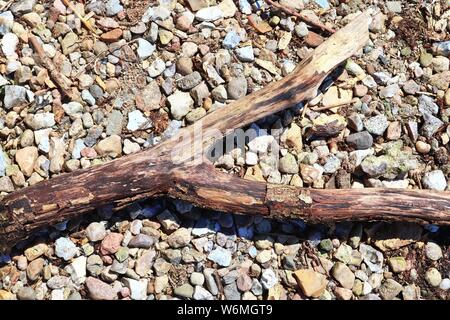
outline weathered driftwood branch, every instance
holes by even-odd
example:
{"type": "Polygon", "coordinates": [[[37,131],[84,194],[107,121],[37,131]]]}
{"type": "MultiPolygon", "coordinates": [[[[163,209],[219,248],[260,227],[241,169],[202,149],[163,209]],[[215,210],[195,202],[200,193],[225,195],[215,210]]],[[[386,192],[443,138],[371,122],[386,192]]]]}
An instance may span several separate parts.
{"type": "Polygon", "coordinates": [[[242,127],[266,116],[292,106],[301,101],[313,98],[324,79],[335,67],[360,50],[369,38],[368,34],[369,14],[363,13],[317,48],[311,56],[299,65],[295,71],[281,80],[207,115],[201,121],[202,135],[195,134],[195,125],[183,129],[175,136],[146,151],[120,158],[102,165],[58,176],[8,195],[0,202],[0,247],[6,250],[38,228],[72,218],[95,208],[111,203],[122,206],[139,199],[165,195],[189,201],[198,206],[222,211],[261,215],[280,218],[299,218],[312,222],[334,222],[348,220],[365,220],[410,221],[424,223],[450,224],[450,201],[446,193],[428,191],[364,189],[342,190],[326,190],[308,189],[250,181],[216,171],[208,159],[198,163],[195,158],[203,158],[203,152],[224,136],[228,131],[242,127]],[[190,141],[182,138],[188,136],[194,139],[190,141]]]}
{"type": "Polygon", "coordinates": [[[305,15],[296,11],[296,10],[290,8],[282,5],[279,3],[275,1],[269,0],[265,0],[265,2],[269,5],[279,9],[280,10],[291,16],[295,16],[297,17],[304,22],[312,26],[321,30],[322,31],[327,32],[331,34],[332,34],[336,31],[334,29],[327,26],[319,21],[312,20],[312,19],[305,15]]]}

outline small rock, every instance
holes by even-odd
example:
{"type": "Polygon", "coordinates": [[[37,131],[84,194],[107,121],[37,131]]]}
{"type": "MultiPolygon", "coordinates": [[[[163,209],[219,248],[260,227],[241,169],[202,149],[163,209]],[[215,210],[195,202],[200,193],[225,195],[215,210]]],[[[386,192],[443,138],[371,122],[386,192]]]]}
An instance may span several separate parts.
{"type": "Polygon", "coordinates": [[[343,287],[348,289],[352,289],[354,284],[355,278],[355,276],[348,266],[347,267],[344,263],[338,262],[336,263],[335,263],[331,271],[331,272],[333,276],[342,286],[343,287]]]}
{"type": "Polygon", "coordinates": [[[103,255],[107,255],[116,253],[119,249],[121,243],[123,239],[123,235],[119,233],[109,233],[102,241],[100,247],[100,253],[103,255]]]}
{"type": "Polygon", "coordinates": [[[93,222],[87,227],[85,231],[87,236],[90,241],[95,242],[103,240],[106,236],[106,232],[105,227],[103,223],[93,222]]]}
{"type": "Polygon", "coordinates": [[[177,120],[181,120],[185,115],[189,113],[190,110],[194,103],[194,101],[191,97],[189,93],[180,91],[176,91],[174,94],[170,95],[167,99],[170,105],[170,108],[172,116],[177,120]]]}
{"type": "Polygon", "coordinates": [[[317,272],[312,269],[302,269],[294,272],[294,275],[300,288],[307,297],[312,297],[316,298],[321,296],[326,289],[327,281],[326,276],[323,275],[317,272]]]}
{"type": "Polygon", "coordinates": [[[85,282],[85,286],[86,286],[89,297],[94,300],[113,300],[117,299],[117,292],[113,287],[102,281],[98,279],[92,277],[88,277],[85,282]]]}
{"type": "Polygon", "coordinates": [[[188,283],[186,283],[174,289],[174,294],[181,297],[186,298],[192,298],[192,297],[194,293],[194,288],[188,283]]]}
{"type": "Polygon", "coordinates": [[[407,263],[404,257],[392,257],[390,259],[389,257],[388,263],[391,268],[393,272],[398,273],[406,271],[407,267],[407,263]]]}
{"type": "Polygon", "coordinates": [[[214,262],[223,267],[227,267],[230,265],[231,261],[231,252],[221,247],[217,247],[217,248],[210,252],[209,256],[208,254],[208,259],[214,262]]]}
{"type": "Polygon", "coordinates": [[[429,268],[425,274],[425,279],[429,285],[430,285],[433,287],[438,287],[442,280],[442,277],[439,271],[435,268],[429,268]]]}
{"type": "Polygon", "coordinates": [[[440,247],[440,246],[433,242],[428,242],[425,246],[425,254],[427,258],[433,261],[436,261],[442,258],[443,256],[442,250],[440,247]]]}
{"type": "Polygon", "coordinates": [[[382,115],[375,116],[370,118],[365,121],[364,120],[364,125],[368,132],[375,135],[379,135],[379,136],[383,135],[386,129],[388,128],[389,124],[385,115],[381,114],[382,115]]]}
{"type": "Polygon", "coordinates": [[[155,241],[153,237],[143,234],[138,234],[132,238],[128,244],[129,247],[132,248],[141,248],[148,249],[153,245],[155,241]]]}
{"type": "Polygon", "coordinates": [[[56,240],[55,245],[55,253],[58,257],[62,258],[66,261],[70,260],[71,259],[76,255],[78,254],[78,249],[74,243],[68,238],[61,237],[56,240]]]}
{"type": "Polygon", "coordinates": [[[366,131],[361,131],[363,132],[359,132],[352,134],[350,134],[346,139],[347,144],[357,150],[364,150],[370,148],[373,144],[373,139],[370,133],[366,131]]]}
{"type": "Polygon", "coordinates": [[[381,296],[384,300],[392,300],[401,292],[403,288],[401,284],[392,279],[387,279],[381,286],[379,290],[379,292],[381,296]]]}
{"type": "Polygon", "coordinates": [[[243,97],[247,94],[247,82],[246,78],[242,77],[231,78],[227,85],[227,94],[229,99],[232,99],[237,100],[243,97]]]}
{"type": "Polygon", "coordinates": [[[445,177],[442,171],[440,170],[436,170],[429,172],[425,173],[425,174],[422,179],[422,183],[425,188],[434,190],[443,191],[447,188],[447,182],[445,177]]]}

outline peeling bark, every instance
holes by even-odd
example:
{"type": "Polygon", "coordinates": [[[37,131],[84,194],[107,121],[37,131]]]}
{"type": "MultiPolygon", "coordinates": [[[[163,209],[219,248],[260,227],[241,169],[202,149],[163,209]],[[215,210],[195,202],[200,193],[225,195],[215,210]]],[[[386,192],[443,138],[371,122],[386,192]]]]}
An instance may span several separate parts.
{"type": "Polygon", "coordinates": [[[334,222],[352,220],[410,221],[424,223],[450,224],[450,200],[445,192],[414,190],[385,190],[375,189],[329,190],[307,189],[245,180],[235,176],[215,171],[213,166],[204,156],[204,152],[232,130],[240,128],[269,115],[290,107],[302,101],[314,98],[321,83],[334,68],[359,51],[369,39],[368,28],[370,16],[366,11],[322,44],[289,75],[283,79],[207,115],[201,121],[203,136],[195,137],[195,125],[183,129],[175,136],[145,151],[119,158],[105,164],[61,175],[15,192],[5,197],[0,204],[0,249],[7,250],[39,228],[63,221],[111,203],[121,207],[140,199],[165,195],[188,201],[199,207],[244,214],[256,214],[277,218],[299,218],[311,222],[334,222]],[[186,136],[194,137],[192,141],[182,140],[186,136]],[[203,160],[198,164],[195,157],[203,160]]]}

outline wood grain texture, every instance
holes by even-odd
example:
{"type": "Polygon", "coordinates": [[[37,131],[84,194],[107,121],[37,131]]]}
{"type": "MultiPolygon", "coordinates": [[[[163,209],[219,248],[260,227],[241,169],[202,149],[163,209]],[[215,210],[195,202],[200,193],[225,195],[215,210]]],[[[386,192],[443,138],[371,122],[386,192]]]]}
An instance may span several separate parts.
{"type": "Polygon", "coordinates": [[[207,115],[198,123],[183,129],[175,136],[145,151],[119,158],[99,166],[60,175],[8,195],[0,203],[0,249],[6,251],[39,228],[66,220],[105,205],[113,204],[120,208],[139,199],[165,195],[188,201],[199,207],[244,214],[257,214],[275,218],[298,218],[313,222],[334,222],[352,220],[410,221],[424,223],[450,224],[450,201],[448,193],[418,190],[367,189],[337,190],[306,189],[246,180],[217,171],[204,155],[207,150],[231,131],[240,128],[278,111],[288,108],[302,101],[312,99],[323,81],[334,68],[359,51],[369,39],[368,28],[370,17],[368,13],[363,13],[321,45],[290,74],[283,79],[207,115]]]}

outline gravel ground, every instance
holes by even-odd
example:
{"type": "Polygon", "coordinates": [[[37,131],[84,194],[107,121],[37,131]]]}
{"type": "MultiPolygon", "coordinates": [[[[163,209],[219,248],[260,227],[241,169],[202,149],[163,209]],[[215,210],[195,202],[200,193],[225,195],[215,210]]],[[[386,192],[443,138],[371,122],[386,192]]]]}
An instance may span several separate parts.
{"type": "MultiPolygon", "coordinates": [[[[255,91],[291,72],[327,35],[290,16],[259,1],[160,0],[156,1],[119,0],[71,1],[76,14],[61,0],[0,1],[0,197],[59,174],[93,166],[151,147],[214,110],[255,91]],[[29,33],[34,34],[63,77],[72,86],[76,99],[66,100],[28,46],[29,33]]],[[[313,225],[294,220],[286,221],[203,210],[180,201],[163,199],[141,201],[114,213],[111,205],[81,217],[46,228],[15,247],[10,255],[0,255],[0,299],[134,299],[193,299],[197,300],[324,299],[358,300],[399,299],[448,299],[450,285],[449,228],[399,223],[344,223],[329,225],[313,225]]],[[[394,1],[280,0],[281,4],[338,30],[365,8],[373,11],[369,43],[325,81],[317,97],[248,126],[257,134],[241,149],[236,148],[214,160],[216,168],[252,180],[316,188],[368,188],[372,187],[449,190],[450,90],[450,8],[446,1],[394,1]],[[326,129],[317,136],[317,127],[326,129]]]]}

